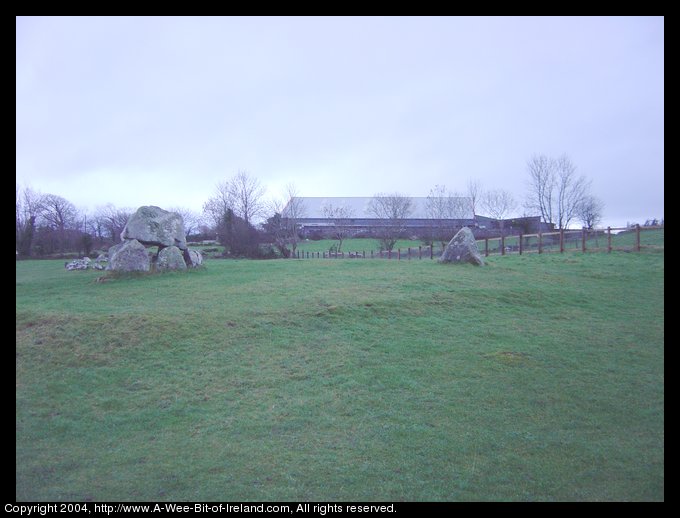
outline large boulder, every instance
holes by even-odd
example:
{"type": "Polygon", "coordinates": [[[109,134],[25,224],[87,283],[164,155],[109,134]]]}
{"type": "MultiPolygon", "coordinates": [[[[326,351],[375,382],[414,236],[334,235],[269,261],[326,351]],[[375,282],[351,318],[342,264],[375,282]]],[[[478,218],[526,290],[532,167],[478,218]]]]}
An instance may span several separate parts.
{"type": "Polygon", "coordinates": [[[182,250],[187,249],[185,231],[182,218],[178,213],[166,211],[156,206],[142,206],[130,217],[121,234],[121,239],[125,241],[134,239],[147,246],[153,246],[166,247],[175,246],[182,250]]]}
{"type": "Polygon", "coordinates": [[[447,245],[442,255],[439,259],[439,263],[461,263],[468,262],[480,266],[484,265],[484,261],[479,251],[472,231],[467,227],[463,227],[450,241],[447,245]]]}
{"type": "Polygon", "coordinates": [[[182,251],[176,246],[169,246],[160,250],[156,263],[156,269],[160,271],[173,270],[187,270],[187,265],[184,259],[182,251]]]}
{"type": "Polygon", "coordinates": [[[137,239],[132,239],[109,249],[110,258],[107,268],[109,270],[130,272],[135,271],[141,271],[148,272],[150,269],[150,259],[145,247],[137,239]]]}

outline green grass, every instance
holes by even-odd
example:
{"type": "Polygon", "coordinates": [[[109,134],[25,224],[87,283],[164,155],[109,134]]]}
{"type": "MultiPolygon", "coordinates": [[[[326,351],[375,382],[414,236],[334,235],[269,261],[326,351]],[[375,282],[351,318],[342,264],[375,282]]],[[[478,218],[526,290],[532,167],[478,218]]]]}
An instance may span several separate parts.
{"type": "MultiPolygon", "coordinates": [[[[376,254],[380,251],[380,242],[378,239],[366,238],[352,238],[343,240],[342,250],[346,254],[359,252],[360,255],[364,251],[369,258],[371,250],[376,254]]],[[[328,252],[330,248],[337,244],[338,240],[329,239],[317,240],[319,241],[309,240],[304,240],[299,243],[297,248],[303,253],[318,253],[328,252]]],[[[393,251],[394,255],[400,247],[405,254],[407,248],[411,247],[416,254],[419,245],[425,247],[422,241],[418,240],[413,240],[401,239],[396,242],[393,251]]]]}
{"type": "Polygon", "coordinates": [[[16,264],[16,498],[23,501],[142,500],[664,500],[664,257],[662,253],[611,253],[490,257],[486,267],[442,265],[429,261],[242,261],[212,260],[203,270],[120,278],[97,283],[100,272],[66,272],[61,261],[24,261],[16,264]]]}

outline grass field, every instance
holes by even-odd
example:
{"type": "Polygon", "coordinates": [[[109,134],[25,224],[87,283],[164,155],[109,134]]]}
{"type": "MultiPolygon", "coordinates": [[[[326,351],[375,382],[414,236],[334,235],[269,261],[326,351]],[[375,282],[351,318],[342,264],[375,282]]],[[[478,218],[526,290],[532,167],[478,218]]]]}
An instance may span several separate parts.
{"type": "MultiPolygon", "coordinates": [[[[365,252],[367,258],[372,251],[377,254],[380,249],[380,240],[368,238],[350,238],[343,241],[342,250],[346,253],[360,253],[365,252]]],[[[337,244],[337,240],[329,239],[315,241],[311,240],[304,240],[299,243],[298,248],[301,254],[312,254],[328,252],[331,247],[337,244]]],[[[640,242],[642,248],[649,247],[664,248],[664,229],[646,229],[642,227],[640,242]]],[[[625,249],[632,250],[635,246],[635,231],[625,231],[612,235],[612,248],[617,249],[625,249]]],[[[421,240],[413,240],[401,239],[396,242],[394,249],[395,258],[398,248],[406,255],[407,248],[411,248],[413,257],[417,256],[418,248],[421,244],[425,255],[429,253],[421,240]]],[[[581,250],[581,230],[574,230],[566,233],[565,249],[569,251],[581,250]]],[[[589,236],[585,244],[588,250],[606,250],[607,244],[607,236],[603,234],[597,237],[589,236]]],[[[552,241],[544,240],[543,247],[546,252],[559,252],[559,241],[556,235],[552,241]]],[[[500,253],[500,239],[494,238],[489,240],[489,250],[491,254],[500,253]]],[[[517,237],[507,237],[504,244],[516,253],[519,245],[517,237]]],[[[529,239],[530,247],[525,243],[525,249],[536,252],[538,247],[538,240],[535,236],[529,239]]],[[[435,253],[441,253],[441,244],[438,240],[435,244],[435,253]]],[[[484,240],[478,240],[478,247],[483,253],[485,245],[484,240]]]]}
{"type": "Polygon", "coordinates": [[[146,500],[388,500],[664,500],[664,253],[663,252],[489,257],[487,267],[442,265],[429,261],[267,261],[211,260],[203,270],[94,281],[102,272],[65,272],[62,261],[23,261],[16,264],[16,498],[23,501],[146,500]]]}

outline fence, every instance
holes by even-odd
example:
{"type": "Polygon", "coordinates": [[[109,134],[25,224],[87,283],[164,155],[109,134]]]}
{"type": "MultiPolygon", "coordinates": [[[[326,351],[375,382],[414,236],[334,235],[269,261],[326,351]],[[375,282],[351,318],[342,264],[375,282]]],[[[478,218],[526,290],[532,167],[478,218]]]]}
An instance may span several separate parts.
{"type": "Polygon", "coordinates": [[[523,234],[484,239],[478,242],[486,257],[495,252],[502,255],[508,253],[541,253],[577,251],[586,252],[611,252],[615,250],[633,251],[650,250],[664,250],[664,226],[644,226],[637,225],[633,227],[609,227],[602,229],[559,230],[555,232],[531,234],[523,234]]]}
{"type": "MultiPolygon", "coordinates": [[[[487,257],[493,254],[505,255],[510,254],[538,253],[595,252],[664,250],[664,226],[643,226],[637,225],[633,227],[608,227],[604,229],[581,229],[577,230],[563,229],[555,232],[513,235],[482,239],[477,241],[478,249],[487,257]]],[[[318,251],[314,252],[298,250],[292,257],[299,259],[345,259],[368,259],[381,258],[391,260],[412,260],[433,259],[441,255],[444,248],[422,245],[416,247],[400,248],[390,251],[379,251],[369,250],[342,252],[318,251]]]]}

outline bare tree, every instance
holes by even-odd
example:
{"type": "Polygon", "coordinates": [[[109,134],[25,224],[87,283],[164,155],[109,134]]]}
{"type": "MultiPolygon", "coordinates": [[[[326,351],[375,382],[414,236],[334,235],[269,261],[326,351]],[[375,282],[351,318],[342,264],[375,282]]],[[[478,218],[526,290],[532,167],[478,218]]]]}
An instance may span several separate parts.
{"type": "Polygon", "coordinates": [[[567,155],[563,154],[558,159],[550,158],[544,155],[533,155],[527,164],[529,175],[529,193],[526,203],[526,209],[539,211],[543,221],[555,225],[559,228],[566,228],[577,215],[578,208],[587,194],[591,183],[584,176],[576,177],[576,167],[567,155]]]}
{"type": "Polygon", "coordinates": [[[483,196],[483,188],[481,182],[477,180],[469,179],[467,186],[467,195],[470,201],[473,219],[476,217],[480,202],[483,196]]]}
{"type": "Polygon", "coordinates": [[[391,251],[400,235],[404,232],[406,219],[409,217],[412,211],[412,201],[410,197],[397,193],[388,194],[378,193],[370,200],[368,207],[368,212],[380,221],[375,227],[383,249],[391,251]]]}
{"type": "Polygon", "coordinates": [[[72,227],[78,216],[78,212],[75,206],[70,202],[61,196],[50,194],[45,194],[40,199],[40,214],[42,222],[47,225],[56,230],[63,230],[67,228],[72,227]]]}
{"type": "Polygon", "coordinates": [[[205,217],[213,227],[213,229],[217,229],[228,210],[232,208],[233,204],[230,192],[230,185],[228,181],[217,183],[215,190],[215,194],[204,203],[203,208],[203,213],[205,217]]]}
{"type": "Polygon", "coordinates": [[[558,205],[558,228],[567,228],[572,220],[577,217],[578,211],[578,207],[582,204],[584,199],[588,194],[590,183],[584,176],[576,177],[576,167],[567,155],[563,153],[556,161],[558,205]]]}
{"type": "Polygon", "coordinates": [[[453,220],[468,219],[473,211],[471,198],[464,196],[457,192],[448,191],[444,185],[436,185],[431,189],[426,202],[426,213],[430,219],[439,220],[453,220]]]}
{"type": "Polygon", "coordinates": [[[257,217],[263,215],[265,208],[265,204],[263,200],[265,189],[256,178],[252,177],[247,171],[240,171],[229,180],[216,184],[215,194],[203,204],[203,214],[215,229],[220,226],[229,210],[249,224],[257,217]]]}
{"type": "Polygon", "coordinates": [[[247,171],[239,171],[229,182],[228,192],[234,213],[238,216],[244,219],[246,223],[252,223],[255,217],[262,215],[264,208],[263,198],[265,189],[256,178],[252,177],[247,171]]]}
{"type": "Polygon", "coordinates": [[[57,251],[65,251],[68,246],[68,230],[77,230],[78,224],[78,212],[75,206],[71,202],[60,196],[52,194],[46,194],[41,197],[39,202],[40,210],[39,208],[41,226],[45,229],[51,231],[52,237],[55,243],[55,247],[57,251]]]}
{"type": "Polygon", "coordinates": [[[18,184],[16,187],[16,251],[19,256],[28,258],[31,254],[34,237],[36,229],[36,221],[39,215],[40,209],[40,200],[41,196],[39,192],[35,191],[29,187],[21,188],[18,184]]]}
{"type": "Polygon", "coordinates": [[[200,215],[190,209],[183,207],[173,207],[167,210],[174,212],[180,215],[183,221],[184,227],[185,232],[187,236],[197,233],[202,222],[200,215]]]}
{"type": "Polygon", "coordinates": [[[501,231],[503,228],[503,220],[513,211],[517,208],[517,204],[512,195],[512,194],[505,190],[499,189],[495,190],[490,190],[485,193],[482,200],[483,207],[490,217],[499,220],[501,231]]]}
{"type": "Polygon", "coordinates": [[[298,194],[297,189],[293,184],[287,184],[284,191],[283,199],[275,199],[270,202],[268,211],[272,215],[261,225],[272,243],[283,257],[289,257],[295,253],[299,239],[299,219],[305,216],[305,208],[303,200],[298,194]]]}
{"type": "Polygon", "coordinates": [[[585,196],[578,208],[578,215],[584,226],[589,229],[593,228],[601,222],[604,204],[600,199],[592,195],[585,196]]]}
{"type": "Polygon", "coordinates": [[[111,203],[97,208],[93,218],[98,228],[98,236],[101,237],[107,236],[113,244],[120,242],[120,236],[129,218],[135,212],[130,208],[117,208],[111,203]]]}
{"type": "Polygon", "coordinates": [[[539,212],[542,218],[545,223],[554,223],[553,210],[553,201],[555,186],[555,180],[554,161],[545,155],[537,155],[535,153],[527,163],[527,167],[530,177],[530,189],[526,204],[527,210],[535,210],[539,212]]]}
{"type": "Polygon", "coordinates": [[[298,189],[292,182],[285,186],[284,197],[286,201],[284,208],[280,211],[281,219],[281,233],[286,247],[290,246],[291,253],[295,254],[299,240],[299,220],[305,216],[306,212],[304,201],[299,195],[298,189]]]}
{"type": "Polygon", "coordinates": [[[461,220],[469,218],[471,210],[471,200],[458,193],[448,191],[444,185],[436,185],[431,189],[426,202],[426,213],[428,218],[432,220],[431,231],[432,240],[439,240],[443,247],[449,240],[456,229],[456,225],[455,220],[461,220]]]}
{"type": "Polygon", "coordinates": [[[344,205],[338,206],[334,206],[330,203],[322,206],[322,212],[325,218],[331,220],[333,237],[337,240],[336,251],[340,252],[344,239],[348,237],[351,231],[349,226],[349,221],[353,216],[352,208],[344,205]]]}

